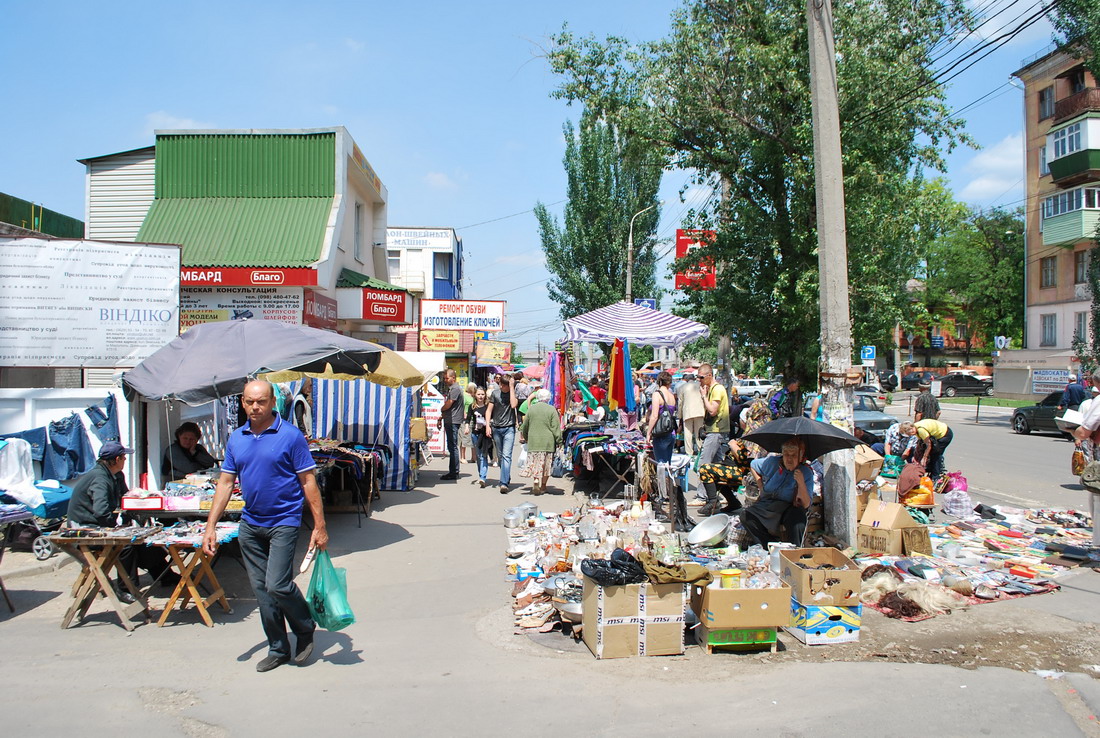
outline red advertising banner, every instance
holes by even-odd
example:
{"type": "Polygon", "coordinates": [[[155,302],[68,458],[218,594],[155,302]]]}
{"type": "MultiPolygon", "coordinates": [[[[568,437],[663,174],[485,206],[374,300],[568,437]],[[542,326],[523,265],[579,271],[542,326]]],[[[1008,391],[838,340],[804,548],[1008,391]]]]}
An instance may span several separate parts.
{"type": "Polygon", "coordinates": [[[380,323],[401,324],[407,323],[406,316],[408,293],[401,291],[395,291],[364,288],[362,292],[363,306],[362,320],[380,323]]]}
{"type": "Polygon", "coordinates": [[[337,304],[336,300],[311,290],[304,290],[303,321],[305,325],[321,329],[336,330],[337,324],[337,304]]]}
{"type": "MultiPolygon", "coordinates": [[[[716,269],[712,259],[700,254],[695,267],[689,267],[677,272],[675,276],[675,289],[690,287],[703,290],[711,290],[716,288],[716,269]]],[[[708,230],[690,230],[678,229],[676,233],[675,252],[677,260],[697,253],[699,249],[704,249],[716,239],[716,232],[708,230]]]]}
{"type": "Polygon", "coordinates": [[[207,267],[189,267],[181,269],[180,285],[186,286],[317,286],[317,272],[310,268],[259,268],[241,267],[229,268],[207,267]]]}

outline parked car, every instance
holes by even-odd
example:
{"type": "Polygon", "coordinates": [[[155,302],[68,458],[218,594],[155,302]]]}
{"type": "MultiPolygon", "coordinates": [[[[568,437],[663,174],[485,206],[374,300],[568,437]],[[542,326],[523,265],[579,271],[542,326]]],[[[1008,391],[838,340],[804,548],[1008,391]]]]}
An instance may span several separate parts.
{"type": "Polygon", "coordinates": [[[907,374],[902,378],[901,385],[901,390],[915,390],[919,389],[919,384],[926,383],[930,383],[935,379],[941,378],[941,376],[931,371],[918,371],[907,374]]]}
{"type": "Polygon", "coordinates": [[[948,374],[940,379],[940,392],[941,396],[953,397],[957,395],[979,395],[992,396],[994,391],[992,379],[983,379],[973,375],[963,374],[948,374]]]}
{"type": "Polygon", "coordinates": [[[1059,427],[1056,416],[1060,414],[1058,407],[1061,400],[1062,392],[1056,391],[1050,393],[1035,405],[1018,408],[1013,412],[1012,421],[1012,429],[1019,434],[1028,434],[1033,431],[1042,432],[1057,433],[1068,435],[1065,429],[1059,427]]]}
{"type": "Polygon", "coordinates": [[[770,380],[759,378],[750,378],[735,381],[730,391],[745,397],[765,397],[770,393],[777,388],[770,380]]]}
{"type": "MultiPolygon", "coordinates": [[[[854,420],[856,426],[870,432],[880,435],[898,420],[882,411],[883,406],[877,401],[876,395],[858,392],[854,395],[853,402],[854,420]]],[[[806,400],[804,407],[804,415],[810,418],[814,395],[809,395],[806,400]]]]}
{"type": "Polygon", "coordinates": [[[894,391],[898,385],[897,373],[893,370],[878,370],[877,375],[882,389],[886,391],[894,391]]]}

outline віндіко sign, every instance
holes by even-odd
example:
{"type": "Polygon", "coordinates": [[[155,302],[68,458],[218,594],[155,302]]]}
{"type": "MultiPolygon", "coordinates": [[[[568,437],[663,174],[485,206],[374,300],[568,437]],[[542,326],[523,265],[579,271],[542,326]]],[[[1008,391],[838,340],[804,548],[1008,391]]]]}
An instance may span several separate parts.
{"type": "Polygon", "coordinates": [[[469,330],[495,332],[504,330],[504,315],[505,301],[422,300],[420,304],[420,330],[469,330]]]}

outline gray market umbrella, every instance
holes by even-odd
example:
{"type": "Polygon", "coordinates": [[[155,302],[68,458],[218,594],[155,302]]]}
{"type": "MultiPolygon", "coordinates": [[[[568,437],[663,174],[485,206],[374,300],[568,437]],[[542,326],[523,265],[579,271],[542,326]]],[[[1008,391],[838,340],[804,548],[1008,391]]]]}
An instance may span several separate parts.
{"type": "Polygon", "coordinates": [[[365,379],[389,386],[419,386],[423,380],[422,374],[394,352],[380,345],[309,327],[265,320],[237,320],[197,324],[155,352],[123,376],[123,387],[128,398],[138,395],[150,400],[171,399],[197,406],[241,391],[248,380],[267,373],[279,381],[302,376],[344,379],[365,379]]]}
{"type": "Polygon", "coordinates": [[[742,440],[752,442],[771,452],[780,452],[783,443],[796,435],[806,444],[806,458],[815,459],[829,452],[856,447],[864,443],[852,435],[830,424],[799,416],[778,419],[765,424],[742,437],[742,440]]]}

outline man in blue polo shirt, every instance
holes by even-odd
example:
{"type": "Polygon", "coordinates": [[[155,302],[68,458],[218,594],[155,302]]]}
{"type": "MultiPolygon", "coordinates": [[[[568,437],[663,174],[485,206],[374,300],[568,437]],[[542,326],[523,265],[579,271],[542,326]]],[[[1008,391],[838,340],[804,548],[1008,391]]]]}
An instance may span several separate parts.
{"type": "Polygon", "coordinates": [[[304,500],[308,502],[314,523],[309,548],[326,549],[328,539],[321,498],[315,477],[315,465],[304,437],[298,429],[275,414],[275,397],[272,385],[265,381],[252,381],[245,386],[241,401],[249,421],[234,432],[229,439],[203,541],[203,549],[212,556],[217,548],[215,528],[227,505],[235,480],[238,476],[245,505],[238,539],[247,572],[258,601],[262,625],[269,643],[269,653],[255,668],[260,672],[269,671],[289,661],[292,655],[286,625],[297,636],[293,657],[295,664],[304,665],[312,654],[315,625],[304,597],[294,582],[294,556],[304,500]]]}

